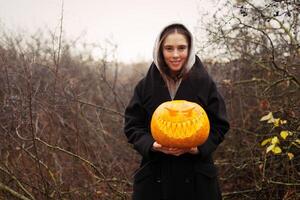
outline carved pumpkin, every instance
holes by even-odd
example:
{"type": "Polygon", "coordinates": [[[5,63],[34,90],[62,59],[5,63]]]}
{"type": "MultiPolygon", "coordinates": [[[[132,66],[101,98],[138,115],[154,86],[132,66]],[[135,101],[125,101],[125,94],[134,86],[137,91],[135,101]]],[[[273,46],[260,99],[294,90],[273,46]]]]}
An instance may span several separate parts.
{"type": "Polygon", "coordinates": [[[210,129],[209,119],[204,109],[199,105],[195,103],[183,100],[174,100],[172,101],[165,102],[158,106],[154,112],[151,121],[151,132],[154,139],[160,144],[167,147],[188,148],[195,147],[204,143],[208,137],[210,129]]]}

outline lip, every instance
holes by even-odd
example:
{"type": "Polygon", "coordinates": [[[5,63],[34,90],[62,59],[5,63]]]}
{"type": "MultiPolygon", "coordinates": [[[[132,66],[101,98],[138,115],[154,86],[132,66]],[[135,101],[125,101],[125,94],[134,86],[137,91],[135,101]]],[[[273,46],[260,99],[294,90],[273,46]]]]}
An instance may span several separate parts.
{"type": "Polygon", "coordinates": [[[170,61],[172,64],[177,65],[181,63],[181,61],[170,61]]]}

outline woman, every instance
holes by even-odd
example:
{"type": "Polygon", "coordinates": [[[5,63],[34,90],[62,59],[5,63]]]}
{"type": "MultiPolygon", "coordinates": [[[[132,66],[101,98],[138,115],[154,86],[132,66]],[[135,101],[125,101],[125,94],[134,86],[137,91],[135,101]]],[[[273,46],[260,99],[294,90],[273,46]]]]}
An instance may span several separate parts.
{"type": "Polygon", "coordinates": [[[195,55],[193,37],[187,28],[181,24],[171,24],[162,30],[157,39],[155,44],[153,53],[154,61],[151,65],[147,74],[137,85],[132,98],[125,111],[125,126],[124,130],[128,140],[141,155],[142,159],[140,167],[134,175],[133,200],[208,200],[221,199],[221,193],[219,189],[217,178],[217,172],[212,159],[212,154],[223,140],[225,134],[229,128],[229,124],[227,120],[224,101],[218,92],[215,84],[204,68],[199,58],[195,55]],[[209,137],[203,145],[188,149],[170,148],[165,147],[157,143],[151,135],[150,126],[151,117],[155,109],[162,103],[171,100],[185,100],[198,103],[207,111],[211,126],[209,137]]]}

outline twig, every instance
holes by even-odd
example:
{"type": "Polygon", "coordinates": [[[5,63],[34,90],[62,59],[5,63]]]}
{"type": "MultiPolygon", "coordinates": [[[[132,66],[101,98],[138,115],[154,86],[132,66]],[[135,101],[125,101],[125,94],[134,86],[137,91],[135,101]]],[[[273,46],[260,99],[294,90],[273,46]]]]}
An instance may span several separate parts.
{"type": "Polygon", "coordinates": [[[300,186],[300,183],[291,183],[281,182],[277,181],[269,180],[267,182],[274,184],[282,185],[289,186],[300,186]]]}
{"type": "Polygon", "coordinates": [[[38,160],[36,160],[40,176],[43,182],[45,193],[47,188],[47,183],[42,171],[40,162],[39,161],[41,160],[38,153],[38,148],[37,146],[34,137],[35,139],[36,133],[33,124],[33,107],[32,109],[33,103],[33,98],[32,93],[33,89],[32,80],[32,74],[27,64],[24,65],[24,70],[25,72],[27,85],[26,86],[27,91],[27,95],[29,111],[29,121],[31,137],[32,142],[33,146],[34,153],[37,159],[38,160]]]}
{"type": "Polygon", "coordinates": [[[60,26],[59,39],[58,44],[57,61],[55,58],[55,53],[54,51],[54,56],[55,72],[54,89],[53,97],[54,101],[54,105],[55,104],[56,98],[56,93],[57,81],[59,69],[60,62],[60,58],[62,42],[63,23],[64,9],[64,0],[62,0],[61,11],[60,26]]]}
{"type": "MultiPolygon", "coordinates": [[[[45,145],[49,148],[65,153],[82,161],[86,163],[92,167],[97,173],[99,175],[104,179],[105,179],[105,175],[101,172],[100,171],[95,165],[86,159],[78,155],[73,153],[58,146],[55,146],[51,145],[44,141],[39,138],[34,138],[38,141],[45,145]]],[[[99,177],[98,178],[99,180],[99,177]]]]}
{"type": "Polygon", "coordinates": [[[79,102],[79,103],[94,107],[104,111],[112,113],[118,115],[122,117],[125,117],[123,113],[119,112],[118,111],[107,108],[105,108],[105,107],[90,103],[82,101],[78,99],[73,98],[72,100],[71,98],[72,101],[79,102]]]}
{"type": "Polygon", "coordinates": [[[222,195],[223,197],[228,196],[229,196],[237,194],[249,193],[253,192],[257,192],[259,190],[253,189],[249,189],[249,190],[235,191],[234,192],[222,193],[222,195]]]}
{"type": "Polygon", "coordinates": [[[2,190],[8,192],[15,197],[22,200],[33,200],[31,199],[30,199],[19,193],[9,187],[1,182],[0,183],[0,190],[2,190]]]}
{"type": "Polygon", "coordinates": [[[33,200],[35,200],[35,199],[32,194],[27,191],[26,189],[17,178],[16,176],[12,175],[12,174],[1,167],[0,166],[0,170],[4,172],[10,176],[13,180],[15,180],[22,190],[29,196],[31,196],[29,197],[33,200]]]}
{"type": "MultiPolygon", "coordinates": [[[[14,141],[18,143],[21,149],[30,156],[33,160],[37,162],[42,166],[48,171],[49,175],[53,181],[57,189],[57,183],[53,173],[47,165],[41,160],[36,157],[37,156],[33,154],[29,151],[22,145],[17,141],[15,137],[13,137],[10,133],[9,135],[14,141]]],[[[48,195],[44,193],[46,192],[45,191],[41,191],[44,195],[48,195]]],[[[59,190],[58,193],[60,194],[59,190]]],[[[37,187],[36,189],[38,189],[37,187]]]]}
{"type": "Polygon", "coordinates": [[[86,159],[78,155],[64,149],[60,147],[51,145],[47,143],[39,138],[36,138],[36,140],[40,142],[50,148],[65,153],[78,159],[89,165],[94,169],[98,175],[97,175],[95,175],[95,178],[99,180],[105,181],[109,188],[116,192],[117,192],[118,195],[122,197],[124,196],[124,194],[113,187],[110,183],[106,181],[106,179],[105,175],[101,172],[100,171],[95,165],[86,159]],[[101,178],[98,176],[99,175],[103,178],[101,178]]]}
{"type": "Polygon", "coordinates": [[[233,84],[237,85],[242,84],[246,84],[256,82],[262,82],[266,84],[269,84],[268,81],[267,81],[263,79],[255,78],[253,78],[249,80],[244,80],[233,82],[233,84]]]}
{"type": "Polygon", "coordinates": [[[264,88],[266,89],[262,92],[265,93],[273,87],[274,87],[280,83],[286,81],[293,80],[293,77],[290,77],[286,78],[280,79],[276,81],[270,85],[266,88],[264,88]]]}

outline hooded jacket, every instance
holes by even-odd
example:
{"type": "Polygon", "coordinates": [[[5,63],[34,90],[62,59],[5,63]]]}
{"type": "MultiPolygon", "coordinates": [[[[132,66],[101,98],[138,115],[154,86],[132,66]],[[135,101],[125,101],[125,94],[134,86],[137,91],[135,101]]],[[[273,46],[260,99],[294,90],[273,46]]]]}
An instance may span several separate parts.
{"type": "Polygon", "coordinates": [[[194,39],[192,34],[184,25],[179,23],[175,23],[175,24],[179,24],[185,27],[187,30],[191,38],[190,51],[189,56],[187,59],[187,61],[183,67],[183,68],[180,73],[180,78],[176,80],[172,79],[165,74],[164,73],[160,66],[158,61],[159,47],[160,38],[162,33],[168,26],[165,27],[158,35],[154,45],[153,52],[153,61],[156,66],[160,72],[164,80],[165,81],[169,91],[171,99],[173,100],[175,96],[175,95],[184,75],[188,73],[194,64],[195,62],[195,56],[194,39]]]}
{"type": "Polygon", "coordinates": [[[200,60],[194,53],[190,53],[186,67],[187,77],[181,80],[173,99],[171,98],[166,80],[157,63],[157,48],[155,44],[154,51],[154,61],[151,65],[145,77],[139,82],[135,88],[133,96],[125,111],[125,122],[124,131],[128,139],[129,143],[133,144],[133,148],[142,156],[142,161],[140,167],[134,174],[133,196],[133,200],[157,200],[161,199],[170,200],[216,200],[221,199],[221,195],[217,179],[217,170],[213,162],[212,154],[223,140],[225,134],[229,128],[229,124],[227,120],[225,105],[223,99],[217,90],[216,85],[203,66],[200,60]],[[196,156],[188,153],[179,156],[173,156],[151,150],[154,140],[151,134],[150,125],[152,115],[155,109],[163,102],[173,100],[185,100],[198,103],[205,109],[209,118],[211,127],[209,136],[206,142],[202,145],[197,147],[199,152],[196,156]]]}

